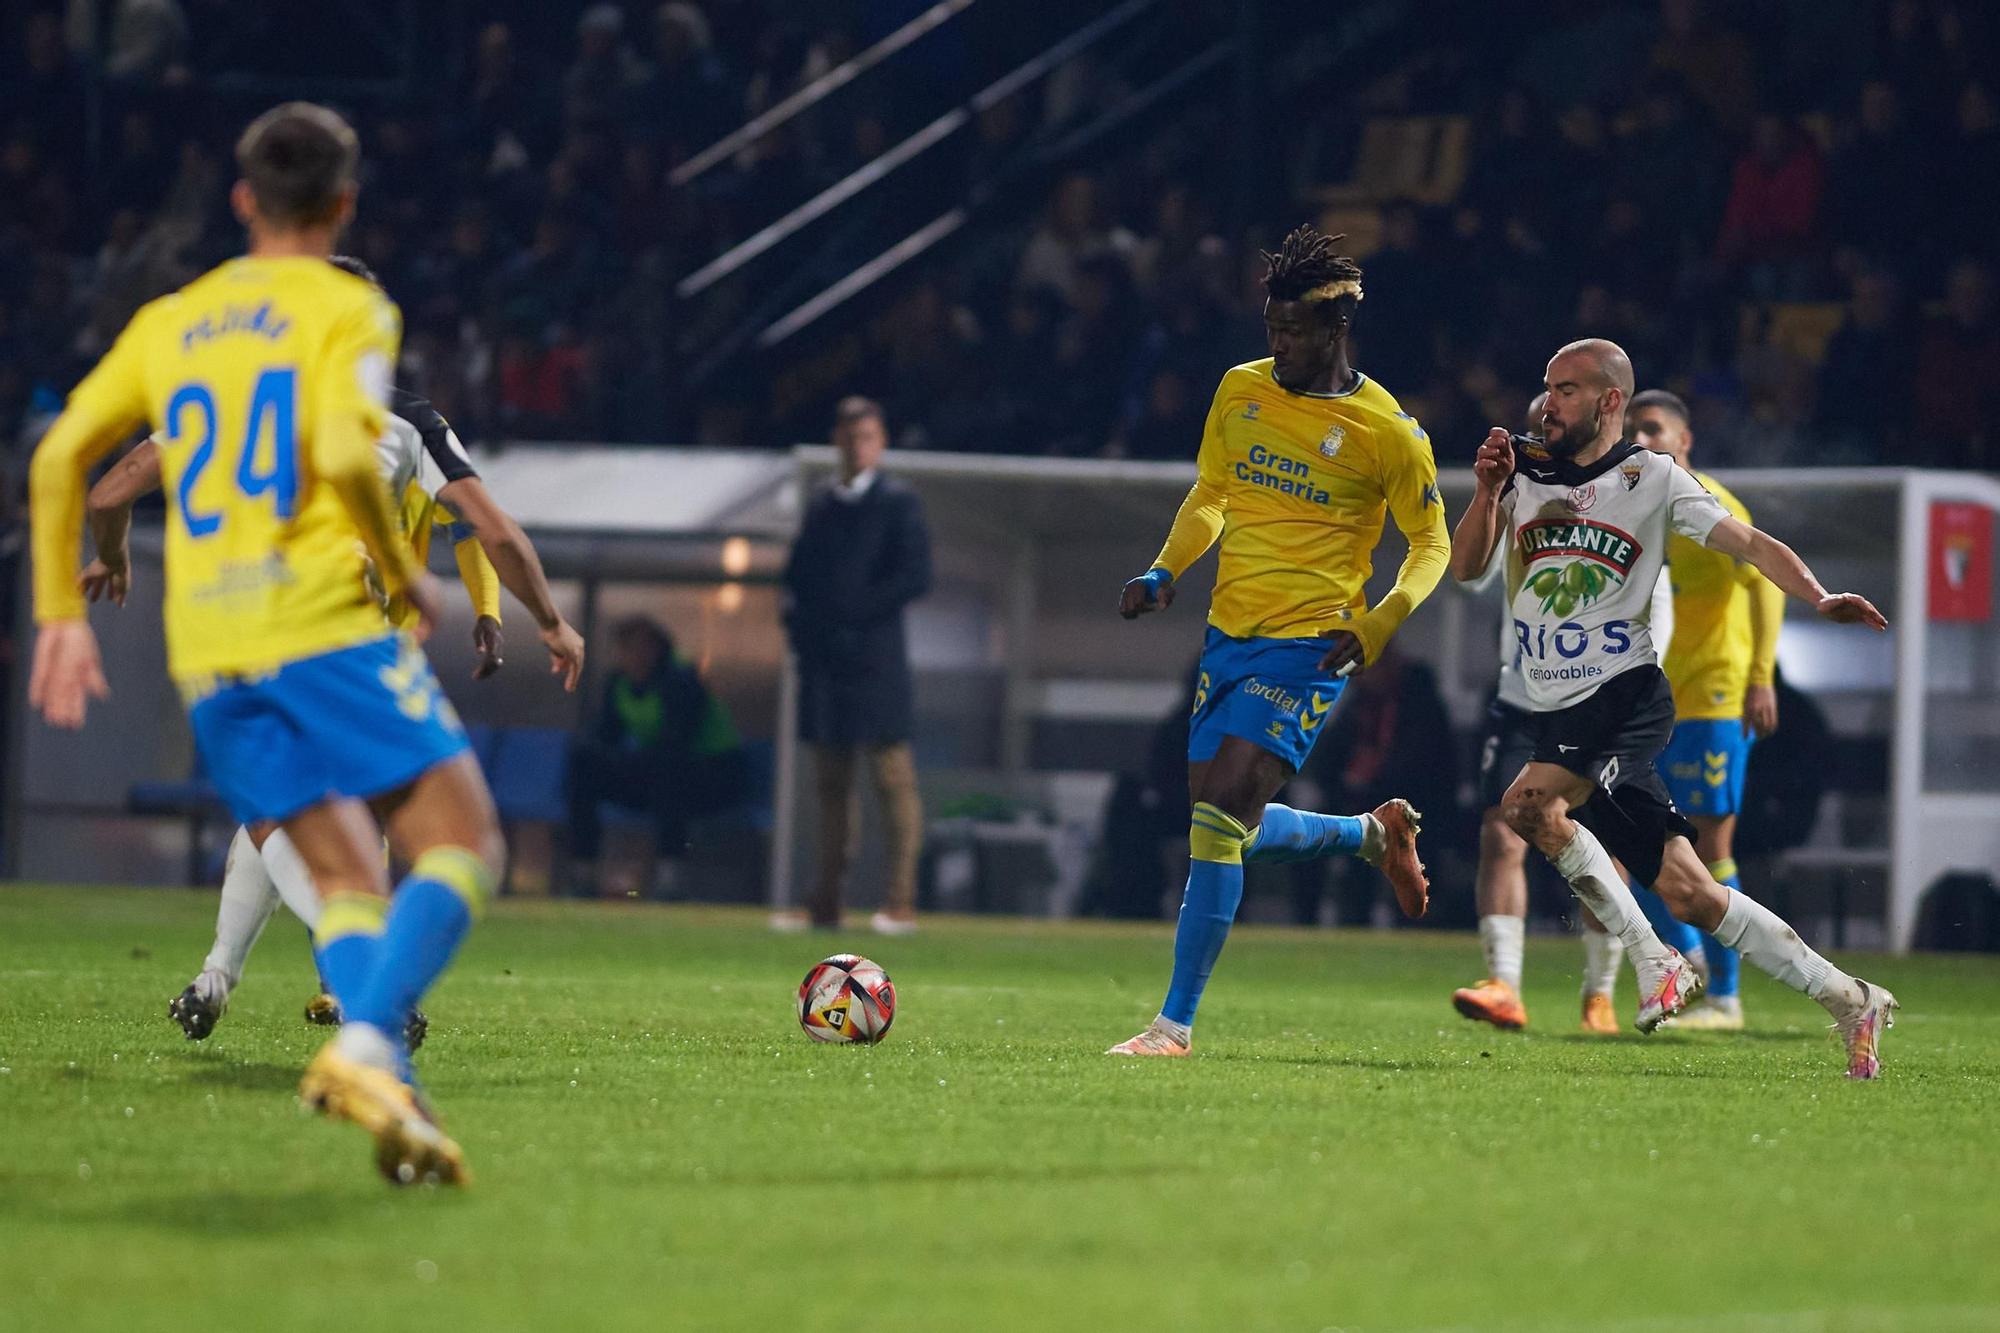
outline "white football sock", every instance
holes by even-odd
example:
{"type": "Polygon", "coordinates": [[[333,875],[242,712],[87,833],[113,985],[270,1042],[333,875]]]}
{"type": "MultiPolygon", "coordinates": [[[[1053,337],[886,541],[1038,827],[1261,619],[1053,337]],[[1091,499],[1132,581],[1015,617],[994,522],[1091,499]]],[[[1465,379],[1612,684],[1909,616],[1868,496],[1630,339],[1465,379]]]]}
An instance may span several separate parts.
{"type": "Polygon", "coordinates": [[[1665,973],[1674,952],[1655,935],[1615,863],[1588,828],[1577,823],[1575,837],[1552,861],[1577,896],[1609,933],[1620,939],[1633,962],[1642,994],[1649,994],[1665,973]]]}
{"type": "Polygon", "coordinates": [[[1521,983],[1525,922],[1523,918],[1498,914],[1479,917],[1478,929],[1489,977],[1503,982],[1518,992],[1521,983]]]}
{"type": "MultiPolygon", "coordinates": [[[[218,976],[224,984],[221,994],[209,994],[211,1000],[226,1001],[228,994],[240,981],[246,959],[280,900],[246,828],[238,828],[229,850],[217,913],[215,941],[203,967],[204,977],[218,976]]],[[[212,983],[204,988],[213,992],[212,983]]]]}
{"type": "Polygon", "coordinates": [[[1178,1023],[1161,1015],[1157,1015],[1150,1027],[1168,1036],[1183,1045],[1191,1044],[1191,1025],[1178,1023]]]}
{"type": "Polygon", "coordinates": [[[295,846],[283,831],[279,829],[265,841],[262,854],[270,879],[287,907],[310,929],[316,927],[321,912],[321,899],[309,871],[295,846]]]}
{"type": "Polygon", "coordinates": [[[1625,953],[1624,944],[1620,939],[1602,931],[1586,929],[1582,938],[1585,961],[1581,989],[1582,995],[1600,994],[1614,996],[1616,978],[1625,953]]]}
{"type": "Polygon", "coordinates": [[[1865,987],[1805,944],[1797,932],[1771,911],[1739,891],[1730,888],[1727,911],[1712,933],[1720,943],[1738,950],[1744,958],[1768,974],[1817,1001],[1837,1019],[1844,1018],[1866,1003],[1865,987]]]}

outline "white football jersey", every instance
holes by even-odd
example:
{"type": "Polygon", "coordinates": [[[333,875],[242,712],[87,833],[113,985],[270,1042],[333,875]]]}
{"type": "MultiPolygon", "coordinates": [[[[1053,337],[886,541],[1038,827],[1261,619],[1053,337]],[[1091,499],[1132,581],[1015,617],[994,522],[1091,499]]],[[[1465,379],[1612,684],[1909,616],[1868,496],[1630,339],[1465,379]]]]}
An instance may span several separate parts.
{"type": "Polygon", "coordinates": [[[1653,620],[1670,531],[1703,543],[1728,512],[1694,477],[1666,456],[1625,441],[1585,469],[1516,445],[1516,470],[1500,502],[1514,653],[1529,709],[1549,712],[1579,703],[1620,672],[1658,662],[1653,620]]]}
{"type": "MultiPolygon", "coordinates": [[[[1514,628],[1511,614],[1500,618],[1498,643],[1499,674],[1496,695],[1500,704],[1523,710],[1533,710],[1523,675],[1523,648],[1514,628]]],[[[1670,571],[1663,566],[1654,588],[1649,616],[1649,628],[1657,663],[1663,659],[1664,649],[1673,640],[1674,600],[1670,571]]],[[[1486,570],[1476,579],[1464,585],[1469,592],[1481,592],[1495,584],[1506,565],[1510,542],[1498,542],[1486,570]]]]}

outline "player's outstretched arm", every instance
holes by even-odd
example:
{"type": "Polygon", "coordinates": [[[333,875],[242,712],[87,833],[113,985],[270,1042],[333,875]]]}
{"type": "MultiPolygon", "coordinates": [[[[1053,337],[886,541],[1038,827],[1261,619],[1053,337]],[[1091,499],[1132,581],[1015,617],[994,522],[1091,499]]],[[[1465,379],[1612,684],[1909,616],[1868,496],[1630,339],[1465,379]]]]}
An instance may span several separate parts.
{"type": "Polygon", "coordinates": [[[1455,582],[1470,583],[1483,577],[1490,566],[1501,535],[1500,498],[1515,467],[1511,441],[1506,431],[1494,426],[1474,457],[1475,494],[1452,534],[1450,568],[1455,582]]]}
{"type": "Polygon", "coordinates": [[[536,549],[520,524],[497,503],[479,478],[469,477],[446,483],[437,498],[471,528],[502,583],[530,612],[536,621],[541,638],[551,655],[551,673],[563,676],[565,690],[575,692],[586,660],[583,640],[559,613],[536,549]]]}
{"type": "Polygon", "coordinates": [[[159,488],[162,476],[159,444],[149,437],[110,468],[88,493],[87,516],[95,557],[78,576],[78,584],[89,603],[107,600],[124,607],[131,588],[129,536],[132,507],[138,498],[159,488]]]}
{"type": "Polygon", "coordinates": [[[1812,605],[1822,616],[1834,622],[1863,624],[1879,632],[1887,629],[1886,617],[1863,596],[1851,593],[1829,594],[1805,563],[1788,545],[1734,518],[1726,517],[1716,523],[1705,540],[1708,547],[1750,564],[1787,594],[1812,605]]]}

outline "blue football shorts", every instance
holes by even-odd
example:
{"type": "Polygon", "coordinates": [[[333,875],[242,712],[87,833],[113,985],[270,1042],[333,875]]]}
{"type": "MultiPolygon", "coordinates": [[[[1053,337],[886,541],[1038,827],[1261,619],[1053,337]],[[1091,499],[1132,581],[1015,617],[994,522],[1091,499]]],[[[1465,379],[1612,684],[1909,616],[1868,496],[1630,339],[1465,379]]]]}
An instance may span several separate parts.
{"type": "Polygon", "coordinates": [[[1191,763],[1212,760],[1226,734],[1240,737],[1283,758],[1296,772],[1308,756],[1347,681],[1320,669],[1319,663],[1329,649],[1328,641],[1319,637],[1235,639],[1210,626],[1198,668],[1197,693],[1191,722],[1188,756],[1191,763]]]}
{"type": "Polygon", "coordinates": [[[1741,719],[1680,720],[1656,763],[1674,803],[1685,815],[1724,816],[1740,812],[1746,770],[1752,742],[1745,734],[1741,719]]]}
{"type": "Polygon", "coordinates": [[[418,644],[405,634],[390,634],[357,645],[290,662],[267,674],[215,678],[188,688],[190,722],[208,774],[236,818],[245,824],[286,819],[328,799],[347,797],[366,799],[396,790],[469,748],[465,732],[418,644]]]}

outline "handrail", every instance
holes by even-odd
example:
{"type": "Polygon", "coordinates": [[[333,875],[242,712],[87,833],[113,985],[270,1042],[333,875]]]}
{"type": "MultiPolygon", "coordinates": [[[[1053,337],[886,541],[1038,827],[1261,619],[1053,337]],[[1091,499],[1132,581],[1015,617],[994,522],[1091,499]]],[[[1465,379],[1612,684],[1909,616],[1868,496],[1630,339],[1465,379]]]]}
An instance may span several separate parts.
{"type": "Polygon", "coordinates": [[[673,187],[683,187],[707,171],[758,140],[890,56],[970,7],[976,0],[943,0],[867,49],[848,59],[673,169],[667,178],[673,187]]]}
{"type": "Polygon", "coordinates": [[[1027,84],[1044,75],[1115,28],[1155,5],[1159,0],[1127,0],[1123,5],[1080,29],[972,96],[965,106],[951,110],[857,170],[682,279],[676,286],[676,294],[683,299],[699,294],[970,122],[977,115],[1000,103],[1027,84]]]}
{"type": "MultiPolygon", "coordinates": [[[[758,348],[770,349],[960,229],[986,201],[976,197],[971,205],[956,205],[866,261],[764,329],[755,339],[758,348]]],[[[1189,60],[1145,90],[1090,125],[1082,127],[1037,155],[1039,161],[1057,161],[1075,152],[1094,139],[1143,112],[1235,54],[1237,44],[1232,40],[1218,43],[1189,60]]]]}

